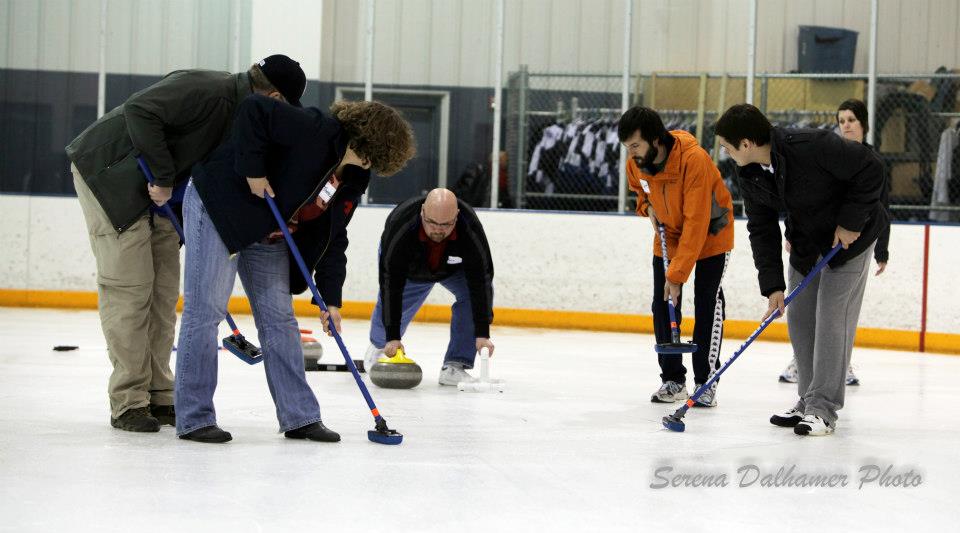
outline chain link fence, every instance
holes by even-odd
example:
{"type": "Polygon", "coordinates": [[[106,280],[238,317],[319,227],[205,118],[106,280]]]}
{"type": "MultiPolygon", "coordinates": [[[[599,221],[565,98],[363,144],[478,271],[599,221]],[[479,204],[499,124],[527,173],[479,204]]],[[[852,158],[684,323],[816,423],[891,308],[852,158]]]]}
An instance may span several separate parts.
{"type": "Polygon", "coordinates": [[[950,222],[960,222],[960,149],[958,145],[958,126],[960,122],[960,73],[944,73],[930,76],[882,76],[878,77],[874,143],[889,172],[891,212],[896,220],[908,220],[950,222]]]}
{"type": "MultiPolygon", "coordinates": [[[[620,147],[616,126],[620,113],[620,75],[530,73],[523,68],[509,75],[507,87],[506,142],[511,174],[516,207],[530,209],[609,212],[618,210],[619,160],[620,147]]],[[[878,77],[873,142],[887,170],[891,216],[895,220],[960,221],[960,131],[960,73],[940,72],[927,75],[885,75],[878,77]]],[[[657,109],[668,128],[690,131],[713,157],[735,199],[739,201],[734,164],[717,146],[713,125],[725,109],[746,99],[746,77],[741,75],[656,73],[634,76],[631,82],[632,103],[657,109]]],[[[837,107],[847,99],[868,100],[868,81],[865,75],[841,74],[762,74],[756,76],[754,88],[755,102],[778,127],[826,128],[840,134],[837,125],[837,107]]],[[[632,211],[634,203],[629,196],[623,205],[632,211]]]]}
{"type": "MultiPolygon", "coordinates": [[[[934,221],[960,221],[960,171],[958,167],[957,128],[960,117],[960,103],[957,99],[960,86],[960,74],[941,71],[924,75],[882,75],[877,78],[875,113],[872,132],[873,144],[887,171],[890,209],[893,220],[934,221]]],[[[843,74],[759,74],[758,105],[776,125],[784,127],[808,127],[829,129],[841,134],[837,125],[837,107],[847,99],[868,100],[868,81],[866,76],[843,74]]]]}

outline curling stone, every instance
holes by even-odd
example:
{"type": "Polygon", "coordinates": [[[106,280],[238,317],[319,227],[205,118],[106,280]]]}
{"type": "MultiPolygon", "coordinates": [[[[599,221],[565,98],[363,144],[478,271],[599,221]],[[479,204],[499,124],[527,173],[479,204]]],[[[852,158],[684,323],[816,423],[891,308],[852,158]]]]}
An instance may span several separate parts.
{"type": "Polygon", "coordinates": [[[301,347],[304,358],[305,370],[316,370],[323,353],[323,348],[316,338],[312,336],[312,330],[308,329],[300,329],[301,337],[301,347]]]}
{"type": "Polygon", "coordinates": [[[379,387],[397,389],[408,389],[416,387],[422,381],[422,368],[411,359],[407,358],[402,349],[398,349],[396,355],[390,358],[383,356],[368,370],[372,382],[379,387]]]}
{"type": "Polygon", "coordinates": [[[316,338],[303,334],[301,336],[301,343],[305,367],[308,370],[315,370],[323,354],[323,347],[316,338]]]}

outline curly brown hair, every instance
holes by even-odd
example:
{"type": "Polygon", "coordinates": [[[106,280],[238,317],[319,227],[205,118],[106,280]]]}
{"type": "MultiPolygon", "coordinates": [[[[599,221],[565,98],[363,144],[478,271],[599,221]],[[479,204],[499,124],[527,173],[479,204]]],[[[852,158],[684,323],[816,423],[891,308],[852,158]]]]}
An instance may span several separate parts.
{"type": "Polygon", "coordinates": [[[401,170],[416,153],[415,139],[411,127],[398,110],[377,101],[341,101],[334,102],[330,109],[331,113],[343,126],[350,136],[350,147],[361,157],[370,161],[372,169],[382,176],[390,176],[401,170]]]}

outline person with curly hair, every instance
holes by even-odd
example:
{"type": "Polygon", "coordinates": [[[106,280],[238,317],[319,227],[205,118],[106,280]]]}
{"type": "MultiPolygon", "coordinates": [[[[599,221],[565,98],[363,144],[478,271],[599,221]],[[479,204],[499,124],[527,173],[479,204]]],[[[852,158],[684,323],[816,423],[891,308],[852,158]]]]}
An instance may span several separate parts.
{"type": "Polygon", "coordinates": [[[339,442],[339,435],[322,424],[318,401],[306,381],[299,331],[290,296],[307,288],[263,196],[271,195],[287,223],[330,311],[321,315],[325,331],[330,318],[340,330],[341,292],[346,273],[347,226],[368,185],[371,168],[383,177],[397,173],[416,152],[412,129],[398,111],[379,102],[335,102],[328,115],[316,108],[301,108],[270,97],[251,96],[239,105],[231,139],[219,147],[206,161],[195,166],[184,197],[186,248],[183,313],[177,353],[175,403],[178,414],[176,428],[181,439],[212,443],[228,442],[233,437],[218,426],[213,401],[217,380],[217,327],[223,319],[238,273],[252,308],[263,355],[266,380],[275,404],[280,428],[287,438],[339,442]]]}

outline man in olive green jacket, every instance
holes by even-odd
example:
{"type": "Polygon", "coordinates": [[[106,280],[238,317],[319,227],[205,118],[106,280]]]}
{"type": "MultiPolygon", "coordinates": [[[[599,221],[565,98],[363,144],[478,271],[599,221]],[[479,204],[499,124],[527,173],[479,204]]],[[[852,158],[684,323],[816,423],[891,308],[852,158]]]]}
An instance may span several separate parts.
{"type": "Polygon", "coordinates": [[[183,70],[172,72],[153,85],[137,93],[92,124],[66,147],[76,189],[96,261],[100,319],[113,369],[108,385],[112,426],[126,431],[157,432],[162,424],[174,425],[173,378],[169,363],[173,344],[179,286],[179,239],[171,223],[154,208],[170,201],[176,187],[186,182],[193,165],[203,159],[229,135],[236,106],[251,93],[264,94],[298,106],[307,81],[298,63],[283,55],[273,55],[255,64],[245,73],[234,74],[202,70],[183,70]],[[142,155],[157,180],[150,186],[137,165],[137,157],[142,155]]]}

